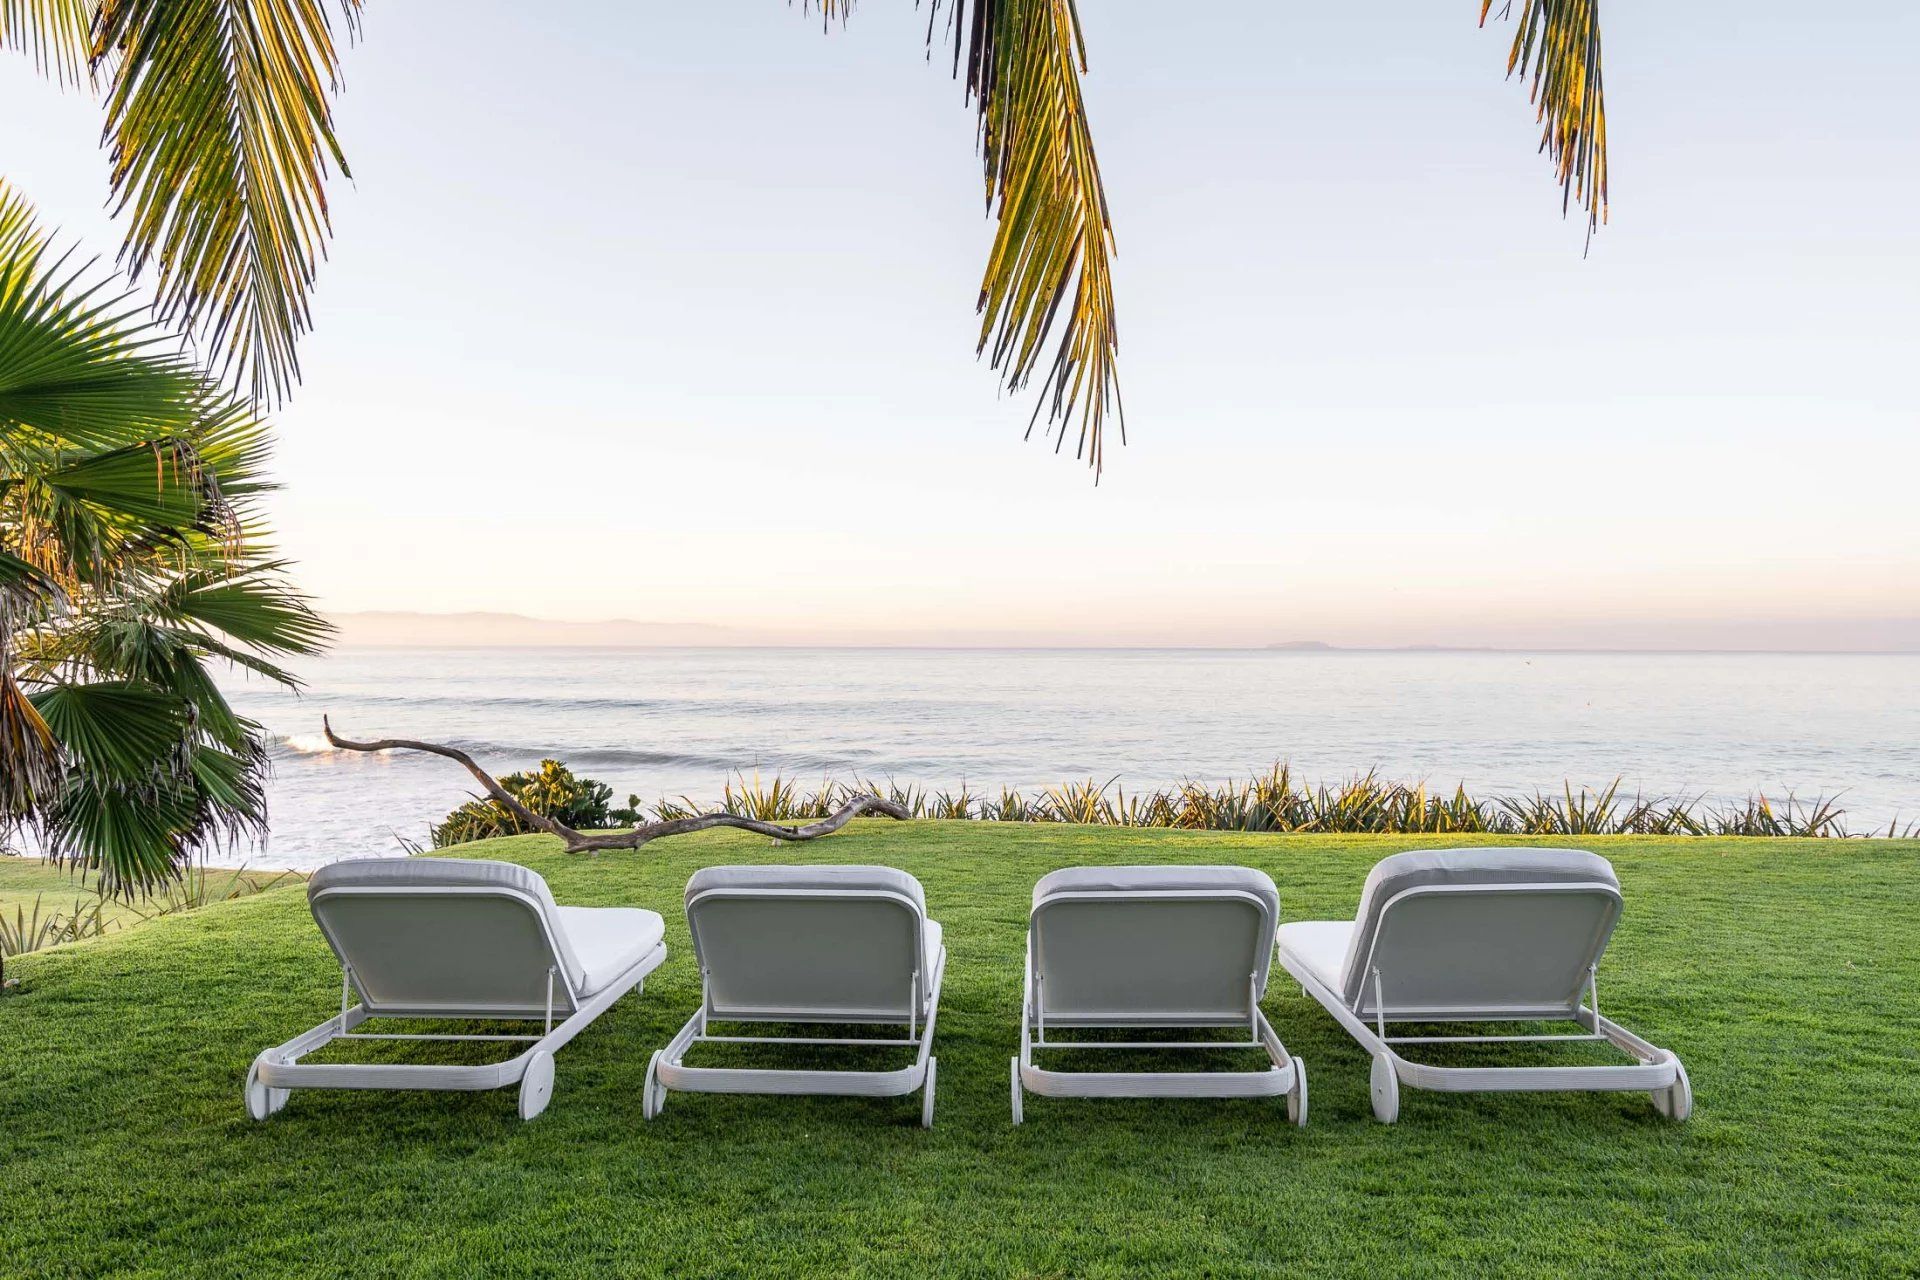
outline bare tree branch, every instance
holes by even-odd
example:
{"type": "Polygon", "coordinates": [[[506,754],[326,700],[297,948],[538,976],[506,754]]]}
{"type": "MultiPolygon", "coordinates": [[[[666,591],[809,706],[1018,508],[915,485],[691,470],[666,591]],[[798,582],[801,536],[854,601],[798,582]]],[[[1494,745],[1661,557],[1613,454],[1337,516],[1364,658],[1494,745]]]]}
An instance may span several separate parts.
{"type": "Polygon", "coordinates": [[[329,719],[323,715],[323,730],[328,743],[338,749],[361,752],[412,750],[440,756],[458,762],[484,787],[488,794],[524,824],[562,839],[568,853],[636,848],[655,839],[724,826],[746,830],[784,841],[807,841],[831,834],[859,815],[872,812],[902,821],[911,816],[903,807],[872,794],[852,795],[838,811],[823,819],[796,827],[725,813],[710,813],[656,822],[601,834],[584,834],[559,821],[531,811],[464,752],[448,746],[415,740],[385,739],[362,742],[341,738],[332,731],[329,719]]]}
{"type": "Polygon", "coordinates": [[[374,753],[396,749],[412,750],[441,756],[461,764],[478,780],[492,798],[506,808],[522,823],[557,836],[570,843],[585,838],[563,823],[536,813],[526,807],[464,752],[451,747],[414,740],[389,739],[361,742],[340,738],[332,731],[329,718],[323,714],[323,731],[328,743],[338,749],[374,753]]]}

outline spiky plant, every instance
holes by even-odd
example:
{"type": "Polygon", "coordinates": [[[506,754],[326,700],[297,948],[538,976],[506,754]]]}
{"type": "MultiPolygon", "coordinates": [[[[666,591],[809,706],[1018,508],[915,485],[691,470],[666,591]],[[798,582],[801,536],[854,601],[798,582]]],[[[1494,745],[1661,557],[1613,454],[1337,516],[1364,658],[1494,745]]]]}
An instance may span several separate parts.
{"type": "Polygon", "coordinates": [[[235,714],[214,682],[214,665],[227,664],[289,687],[298,684],[275,660],[319,651],[329,628],[288,585],[260,526],[256,502],[265,491],[266,424],[183,355],[178,335],[120,290],[115,277],[54,253],[26,203],[0,181],[0,828],[31,826],[52,856],[98,870],[104,891],[127,896],[173,879],[194,853],[224,838],[265,831],[266,745],[260,726],[235,714]]]}

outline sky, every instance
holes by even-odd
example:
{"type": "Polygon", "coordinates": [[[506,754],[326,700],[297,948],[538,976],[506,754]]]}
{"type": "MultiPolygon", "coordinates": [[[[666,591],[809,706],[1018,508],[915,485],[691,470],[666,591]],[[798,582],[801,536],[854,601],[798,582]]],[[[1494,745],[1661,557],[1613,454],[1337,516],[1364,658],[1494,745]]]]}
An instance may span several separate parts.
{"type": "MultiPolygon", "coordinates": [[[[1024,431],[1031,407],[974,356],[974,299],[990,237],[969,111],[942,55],[925,57],[925,5],[867,0],[843,27],[774,0],[660,6],[607,3],[408,5],[374,1],[345,64],[338,127],[355,175],[331,190],[336,235],[315,296],[301,387],[278,413],[276,527],[302,583],[327,611],[503,611],[556,619],[708,624],[775,641],[1255,645],[1271,642],[1920,649],[1920,438],[1914,352],[1920,333],[1920,89],[1911,74],[1920,10],[1888,0],[1850,6],[1844,22],[1780,0],[1716,6],[1610,5],[1604,15],[1613,217],[1583,257],[1583,222],[1564,218],[1523,87],[1503,79],[1509,28],[1477,29],[1472,0],[1345,7],[1240,3],[1183,7],[1085,0],[1086,99],[1115,220],[1126,446],[1110,448],[1103,480],[1024,431]]],[[[39,80],[17,55],[0,64],[0,168],[70,240],[112,255],[97,105],[39,80]]]]}

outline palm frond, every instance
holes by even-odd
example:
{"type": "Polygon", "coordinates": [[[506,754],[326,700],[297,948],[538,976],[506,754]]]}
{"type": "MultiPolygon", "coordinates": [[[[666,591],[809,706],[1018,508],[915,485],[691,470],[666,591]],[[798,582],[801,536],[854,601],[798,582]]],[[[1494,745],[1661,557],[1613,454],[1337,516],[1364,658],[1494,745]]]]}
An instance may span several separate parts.
{"type": "Polygon", "coordinates": [[[174,616],[210,626],[260,653],[307,655],[319,653],[334,629],[297,594],[290,589],[280,574],[283,564],[267,563],[228,577],[205,572],[184,575],[169,587],[162,606],[174,616]]]}
{"type": "Polygon", "coordinates": [[[49,259],[49,237],[35,224],[29,204],[0,180],[0,448],[22,449],[32,442],[51,450],[112,448],[178,433],[192,421],[205,394],[201,377],[178,353],[177,341],[116,284],[111,273],[91,271],[92,263],[70,264],[68,255],[49,259]]]}
{"type": "Polygon", "coordinates": [[[199,801],[192,787],[130,789],[86,773],[75,773],[49,810],[44,830],[48,852],[55,860],[98,873],[101,893],[129,897],[139,892],[149,891],[177,877],[189,847],[186,836],[197,824],[199,801]]]}
{"type": "Polygon", "coordinates": [[[190,526],[200,519],[214,489],[190,447],[179,441],[165,440],[86,455],[71,464],[50,470],[38,479],[45,488],[66,503],[84,503],[94,512],[107,514],[119,520],[177,529],[190,526]]]}
{"type": "Polygon", "coordinates": [[[63,86],[83,84],[88,51],[92,5],[86,0],[0,0],[0,47],[26,53],[39,73],[53,78],[63,86]]]}
{"type": "Polygon", "coordinates": [[[0,547],[0,652],[3,652],[14,618],[24,613],[37,612],[39,608],[59,602],[63,594],[58,583],[38,566],[0,547]]]}
{"type": "Polygon", "coordinates": [[[34,824],[51,855],[97,869],[111,892],[151,891],[210,840],[262,831],[267,760],[260,726],[234,713],[209,668],[222,658],[283,683],[294,681],[267,657],[315,652],[330,630],[292,586],[260,535],[252,500],[272,487],[264,474],[268,430],[249,402],[221,388],[181,356],[178,335],[131,310],[105,279],[54,256],[25,203],[0,186],[0,771],[0,825],[34,824]]]}
{"type": "Polygon", "coordinates": [[[1044,409],[1060,448],[1077,419],[1077,452],[1099,475],[1103,462],[1103,428],[1110,409],[1123,421],[1117,375],[1117,330],[1110,263],[1116,247],[1080,86],[1087,59],[1074,0],[953,0],[949,15],[955,67],[980,115],[979,137],[988,207],[997,210],[997,230],[977,303],[982,322],[978,345],[1010,390],[1020,390],[1040,373],[1034,423],[1044,409]]]}
{"type": "Polygon", "coordinates": [[[57,793],[64,773],[59,744],[38,711],[4,665],[0,663],[0,831],[28,815],[57,793]]]}
{"type": "Polygon", "coordinates": [[[145,786],[176,772],[172,764],[188,728],[187,707],[172,694],[126,682],[105,682],[88,684],[63,684],[30,695],[30,700],[65,751],[85,772],[131,787],[145,786]]]}
{"type": "MultiPolygon", "coordinates": [[[[1530,82],[1529,92],[1542,126],[1540,149],[1551,157],[1563,192],[1563,213],[1577,201],[1586,213],[1588,238],[1607,217],[1606,121],[1603,91],[1599,0],[1523,0],[1508,59],[1508,76],[1519,75],[1530,82]]],[[[1496,0],[1482,0],[1482,25],[1492,11],[1496,0]]],[[[1512,0],[1505,0],[1500,9],[1501,18],[1512,16],[1512,0]]]]}
{"type": "MultiPolygon", "coordinates": [[[[230,376],[258,397],[284,397],[300,374],[294,345],[310,325],[308,298],[330,229],[325,187],[330,163],[349,173],[334,132],[330,96],[339,86],[333,22],[321,0],[102,0],[92,53],[96,71],[106,74],[108,123],[117,208],[133,210],[124,259],[135,277],[157,259],[160,314],[202,333],[223,380],[230,376]]],[[[348,29],[357,22],[358,0],[343,0],[348,29]]]]}

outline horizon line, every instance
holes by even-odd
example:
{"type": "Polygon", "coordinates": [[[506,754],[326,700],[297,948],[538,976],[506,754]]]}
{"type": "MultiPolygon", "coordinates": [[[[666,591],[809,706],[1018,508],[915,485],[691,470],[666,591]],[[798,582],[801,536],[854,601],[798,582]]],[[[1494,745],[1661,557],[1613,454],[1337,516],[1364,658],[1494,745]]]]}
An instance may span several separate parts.
{"type": "Polygon", "coordinates": [[[327,650],[479,650],[484,649],[625,651],[672,650],[776,650],[1028,652],[1185,652],[1266,653],[1281,656],[1307,657],[1334,654],[1424,654],[1722,656],[1887,656],[1920,657],[1920,648],[1789,648],[1548,646],[1410,645],[1316,645],[1308,648],[1291,645],[960,643],[765,641],[729,643],[597,643],[481,641],[468,643],[425,643],[344,641],[327,650]]]}

